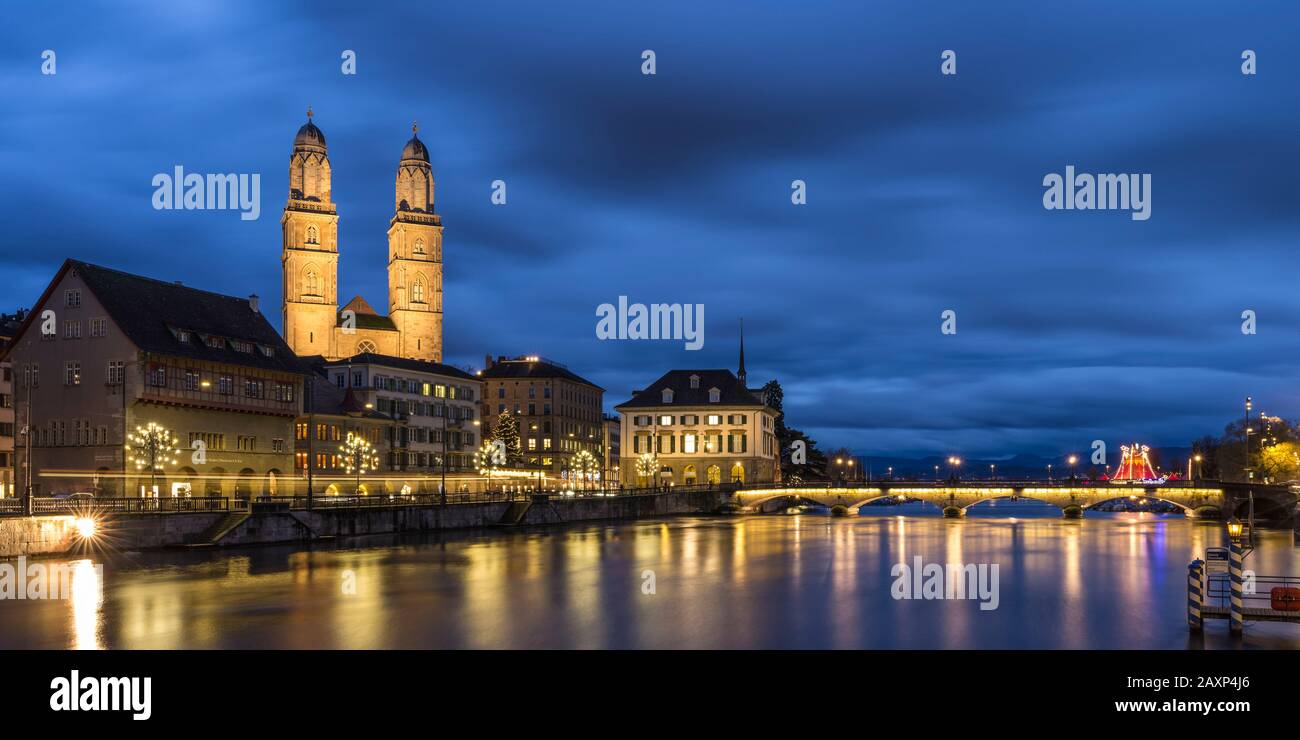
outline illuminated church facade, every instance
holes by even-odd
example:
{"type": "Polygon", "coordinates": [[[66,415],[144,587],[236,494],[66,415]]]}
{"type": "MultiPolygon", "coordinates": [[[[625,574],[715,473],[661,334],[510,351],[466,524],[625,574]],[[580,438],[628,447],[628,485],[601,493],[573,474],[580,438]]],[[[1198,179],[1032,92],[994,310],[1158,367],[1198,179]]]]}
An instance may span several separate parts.
{"type": "Polygon", "coordinates": [[[289,195],[282,217],[283,326],[286,343],[298,356],[321,356],[332,361],[367,352],[412,359],[442,362],[442,224],[434,209],[434,183],[427,149],[414,129],[398,164],[395,188],[395,209],[388,231],[388,314],[383,316],[358,295],[340,308],[337,294],[339,257],[338,212],[331,198],[331,170],[325,138],[308,111],[308,121],[297,131],[289,164],[289,195]]]}

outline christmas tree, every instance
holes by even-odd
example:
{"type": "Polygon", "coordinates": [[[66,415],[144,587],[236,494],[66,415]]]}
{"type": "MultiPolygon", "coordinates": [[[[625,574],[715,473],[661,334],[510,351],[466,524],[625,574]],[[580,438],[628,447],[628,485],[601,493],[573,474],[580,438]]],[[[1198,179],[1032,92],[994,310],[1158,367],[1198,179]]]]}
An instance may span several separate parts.
{"type": "Polygon", "coordinates": [[[508,464],[516,464],[521,456],[521,450],[519,430],[517,419],[508,411],[502,411],[499,416],[493,428],[493,439],[503,442],[505,446],[508,464]]]}

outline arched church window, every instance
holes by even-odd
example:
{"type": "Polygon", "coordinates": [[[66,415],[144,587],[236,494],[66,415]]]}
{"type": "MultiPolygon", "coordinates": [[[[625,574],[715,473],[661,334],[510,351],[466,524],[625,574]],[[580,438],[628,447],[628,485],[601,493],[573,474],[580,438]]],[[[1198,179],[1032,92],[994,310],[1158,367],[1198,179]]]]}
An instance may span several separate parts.
{"type": "Polygon", "coordinates": [[[357,354],[370,353],[375,353],[377,348],[373,342],[369,340],[360,340],[357,345],[357,354]]]}
{"type": "Polygon", "coordinates": [[[319,288],[317,273],[314,270],[309,268],[304,275],[304,293],[311,295],[317,295],[319,288]]]}
{"type": "Polygon", "coordinates": [[[422,255],[425,254],[425,247],[424,240],[417,238],[414,243],[413,251],[415,255],[416,254],[422,255]]]}
{"type": "Polygon", "coordinates": [[[411,302],[423,303],[425,299],[423,294],[425,293],[423,279],[418,277],[417,277],[411,287],[411,302]]]}
{"type": "Polygon", "coordinates": [[[306,243],[314,245],[319,243],[319,236],[318,227],[314,226],[308,226],[306,234],[306,243]]]}

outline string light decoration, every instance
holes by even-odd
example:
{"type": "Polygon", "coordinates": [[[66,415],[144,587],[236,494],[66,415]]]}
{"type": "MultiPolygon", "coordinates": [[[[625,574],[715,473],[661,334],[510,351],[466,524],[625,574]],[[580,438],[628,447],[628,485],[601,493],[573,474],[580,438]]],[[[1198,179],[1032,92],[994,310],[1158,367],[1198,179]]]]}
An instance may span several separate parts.
{"type": "Polygon", "coordinates": [[[593,454],[587,450],[581,450],[574,457],[572,463],[572,472],[582,480],[584,488],[587,487],[589,481],[593,480],[598,468],[597,462],[593,454]]]}
{"type": "Polygon", "coordinates": [[[128,435],[125,450],[131,461],[139,471],[148,470],[150,474],[150,491],[155,493],[156,477],[158,473],[165,472],[167,466],[175,466],[178,462],[177,458],[179,441],[170,430],[154,422],[150,422],[146,425],[137,427],[134,433],[128,435]]]}
{"type": "Polygon", "coordinates": [[[647,478],[649,483],[653,483],[653,479],[659,468],[657,457],[652,453],[644,453],[637,458],[636,469],[638,477],[647,478]]]}
{"type": "Polygon", "coordinates": [[[355,476],[356,483],[354,492],[359,493],[361,488],[361,476],[378,468],[379,462],[371,444],[361,435],[353,432],[349,432],[345,442],[339,446],[343,466],[346,473],[355,476]]]}
{"type": "Polygon", "coordinates": [[[1166,481],[1166,476],[1158,476],[1151,465],[1148,446],[1135,443],[1131,446],[1127,445],[1121,446],[1122,456],[1120,464],[1110,482],[1114,483],[1143,482],[1162,482],[1166,481]]]}
{"type": "Polygon", "coordinates": [[[488,489],[491,490],[491,478],[492,474],[499,466],[497,461],[496,446],[493,440],[485,440],[483,443],[476,451],[473,458],[475,468],[479,471],[480,475],[486,475],[488,489]]]}

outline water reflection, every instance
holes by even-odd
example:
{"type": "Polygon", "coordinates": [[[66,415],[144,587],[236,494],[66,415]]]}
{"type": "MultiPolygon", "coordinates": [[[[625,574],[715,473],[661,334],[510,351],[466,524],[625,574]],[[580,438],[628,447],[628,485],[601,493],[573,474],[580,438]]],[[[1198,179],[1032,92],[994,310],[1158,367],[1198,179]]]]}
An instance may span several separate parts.
{"type": "MultiPolygon", "coordinates": [[[[102,581],[91,562],[76,560],[70,600],[0,602],[0,648],[425,648],[622,648],[1181,648],[1203,644],[1188,638],[1184,620],[1186,563],[1209,547],[1223,544],[1222,525],[1166,516],[1117,514],[1070,521],[1000,502],[994,516],[987,512],[961,520],[898,515],[899,506],[844,519],[816,515],[669,519],[517,532],[464,534],[441,539],[416,536],[343,541],[323,549],[269,547],[249,550],[123,554],[108,559],[102,581]],[[918,556],[926,563],[999,565],[999,609],[981,612],[978,600],[894,600],[890,568],[918,556]],[[653,593],[647,593],[647,572],[653,575],[653,593]]],[[[1300,626],[1250,624],[1244,643],[1229,640],[1225,623],[1212,622],[1202,643],[1209,647],[1300,647],[1300,626]]],[[[1300,574],[1300,561],[1288,532],[1266,532],[1247,566],[1266,574],[1300,574]]]]}

